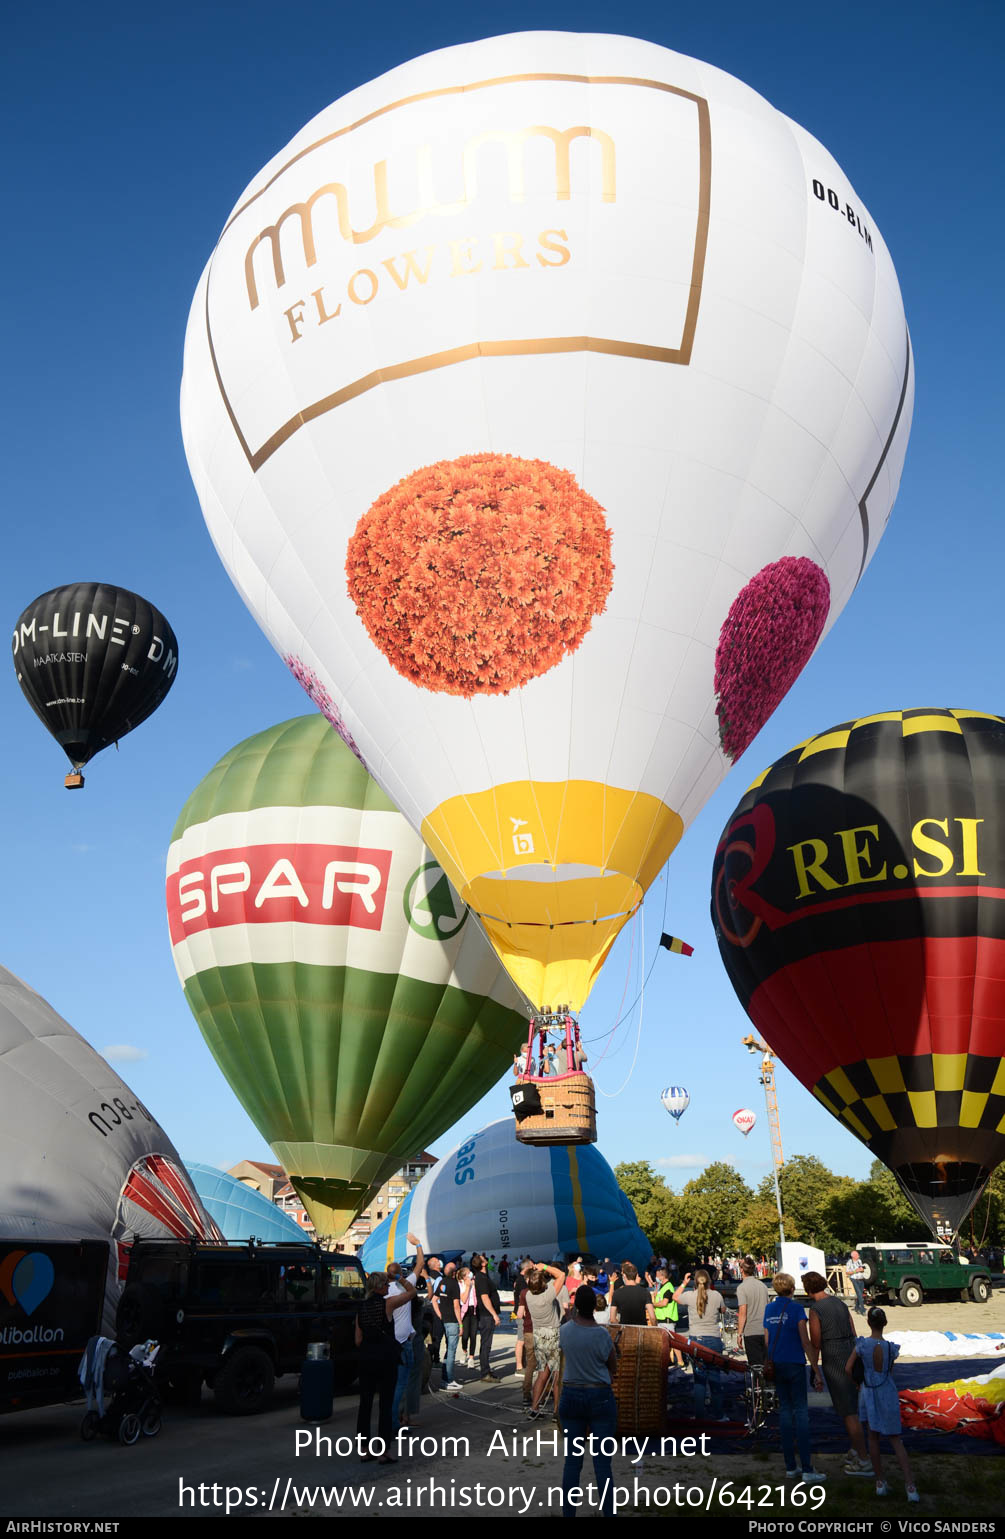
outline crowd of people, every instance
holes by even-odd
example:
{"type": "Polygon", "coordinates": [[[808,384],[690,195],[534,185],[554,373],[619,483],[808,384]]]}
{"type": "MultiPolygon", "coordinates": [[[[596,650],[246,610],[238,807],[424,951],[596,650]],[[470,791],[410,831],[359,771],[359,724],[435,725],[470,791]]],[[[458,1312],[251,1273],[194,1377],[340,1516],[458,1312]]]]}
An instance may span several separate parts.
{"type": "MultiPolygon", "coordinates": [[[[523,1257],[472,1255],[469,1262],[425,1256],[416,1236],[408,1235],[416,1256],[406,1276],[397,1262],[367,1278],[367,1294],[356,1321],[360,1392],[357,1431],[368,1451],[374,1399],[378,1399],[378,1442],[362,1458],[394,1462],[394,1434],[417,1420],[424,1387],[458,1397],[465,1367],[482,1383],[502,1377],[491,1361],[494,1339],[504,1317],[499,1288],[513,1285],[511,1319],[515,1325],[515,1370],[521,1382],[526,1414],[533,1419],[551,1416],[568,1430],[612,1435],[618,1419],[611,1379],[617,1365],[616,1338],[600,1326],[649,1326],[671,1332],[671,1376],[690,1368],[693,1415],[697,1421],[727,1422],[720,1365],[728,1310],[715,1267],[701,1266],[683,1275],[664,1257],[653,1257],[643,1274],[630,1262],[551,1264],[523,1257]]],[[[900,1433],[899,1401],[891,1372],[899,1347],[884,1340],[885,1313],[876,1307],[868,1311],[869,1336],[858,1337],[850,1309],[817,1272],[803,1276],[806,1304],[795,1298],[796,1279],[781,1271],[772,1276],[770,1292],[753,1257],[740,1257],[735,1299],[735,1338],[752,1370],[775,1384],[786,1478],[815,1485],[828,1477],[813,1464],[808,1403],[808,1373],[816,1390],[827,1390],[849,1438],[843,1473],[875,1476],[877,1495],[888,1494],[879,1451],[881,1436],[891,1440],[910,1502],[919,1499],[900,1433]]],[[[566,1463],[563,1488],[578,1484],[582,1458],[566,1463]]],[[[601,1489],[611,1472],[599,1455],[594,1474],[601,1489]]]]}

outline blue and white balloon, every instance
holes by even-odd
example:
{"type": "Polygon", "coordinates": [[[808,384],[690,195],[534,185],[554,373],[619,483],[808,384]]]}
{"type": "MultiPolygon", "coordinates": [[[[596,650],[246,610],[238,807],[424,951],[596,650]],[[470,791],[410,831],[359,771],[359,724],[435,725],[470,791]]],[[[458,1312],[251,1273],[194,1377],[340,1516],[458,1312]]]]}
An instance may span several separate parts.
{"type": "Polygon", "coordinates": [[[680,1119],[689,1106],[690,1100],[689,1092],[683,1087],[677,1086],[671,1086],[663,1090],[661,1098],[663,1106],[679,1126],[680,1119]]]}
{"type": "Polygon", "coordinates": [[[248,1240],[253,1237],[264,1242],[302,1242],[312,1239],[297,1223],[260,1192],[217,1168],[188,1161],[186,1167],[200,1200],[227,1240],[248,1240]]]}
{"type": "Polygon", "coordinates": [[[631,1202],[621,1190],[610,1166],[594,1146],[534,1147],[514,1141],[512,1118],[503,1119],[467,1136],[423,1177],[413,1190],[377,1228],[363,1246],[359,1255],[366,1270],[383,1269],[390,1261],[410,1253],[409,1233],[416,1235],[427,1253],[483,1251],[498,1257],[528,1254],[541,1262],[565,1255],[588,1254],[645,1267],[653,1249],[640,1229],[631,1202]]]}

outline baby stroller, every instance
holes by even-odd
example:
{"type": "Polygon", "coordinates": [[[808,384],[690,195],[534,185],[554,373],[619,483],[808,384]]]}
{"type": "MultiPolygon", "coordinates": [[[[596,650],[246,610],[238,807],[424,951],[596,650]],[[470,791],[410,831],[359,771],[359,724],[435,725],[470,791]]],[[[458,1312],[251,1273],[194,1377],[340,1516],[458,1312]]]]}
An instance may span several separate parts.
{"type": "Polygon", "coordinates": [[[78,1373],[85,1392],[87,1409],[81,1423],[80,1434],[83,1440],[90,1441],[100,1434],[128,1446],[136,1443],[141,1435],[153,1437],[160,1433],[162,1402],[152,1371],[160,1348],[158,1342],[150,1341],[138,1345],[127,1351],[108,1337],[94,1336],[89,1341],[78,1373]]]}

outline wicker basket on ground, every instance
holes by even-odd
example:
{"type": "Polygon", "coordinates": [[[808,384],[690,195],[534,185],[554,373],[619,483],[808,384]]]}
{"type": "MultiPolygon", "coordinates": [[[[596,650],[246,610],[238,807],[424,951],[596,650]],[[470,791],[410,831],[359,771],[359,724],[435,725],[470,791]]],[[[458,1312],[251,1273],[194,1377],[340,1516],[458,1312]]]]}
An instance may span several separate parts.
{"type": "Polygon", "coordinates": [[[640,1434],[663,1434],[666,1429],[667,1407],[667,1379],[669,1367],[670,1345],[667,1333],[658,1327],[609,1325],[608,1329],[617,1348],[619,1357],[617,1369],[611,1381],[618,1408],[617,1432],[621,1436],[640,1434]]]}

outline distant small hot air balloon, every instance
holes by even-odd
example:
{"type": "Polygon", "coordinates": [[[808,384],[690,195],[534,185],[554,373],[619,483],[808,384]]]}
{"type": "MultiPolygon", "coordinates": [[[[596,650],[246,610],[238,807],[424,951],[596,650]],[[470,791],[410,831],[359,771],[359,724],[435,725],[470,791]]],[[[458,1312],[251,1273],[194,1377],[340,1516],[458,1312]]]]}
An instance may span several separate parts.
{"type": "Polygon", "coordinates": [[[732,1122],[745,1137],[749,1135],[756,1123],[757,1118],[754,1111],[746,1108],[742,1108],[733,1113],[732,1122]]]}
{"type": "Polygon", "coordinates": [[[756,778],[725,827],[716,855],[712,883],[712,912],[719,948],[731,982],[752,1022],[782,1061],[836,1118],[892,1170],[919,1215],[943,1238],[955,1235],[1005,1151],[1005,718],[974,710],[926,708],[882,712],[839,724],[800,743],[756,778]]]}
{"type": "Polygon", "coordinates": [[[680,1119],[689,1106],[690,1098],[689,1093],[685,1088],[678,1086],[672,1086],[665,1089],[662,1093],[661,1099],[665,1109],[678,1125],[680,1119]]]}
{"type": "Polygon", "coordinates": [[[123,588],[97,583],[76,583],[57,588],[38,597],[20,616],[14,628],[12,650],[19,686],[34,711],[64,751],[73,766],[65,781],[67,788],[81,788],[85,782],[81,771],[92,757],[142,723],[162,703],[176,676],[179,644],[164,615],[144,598],[123,588]]]}

